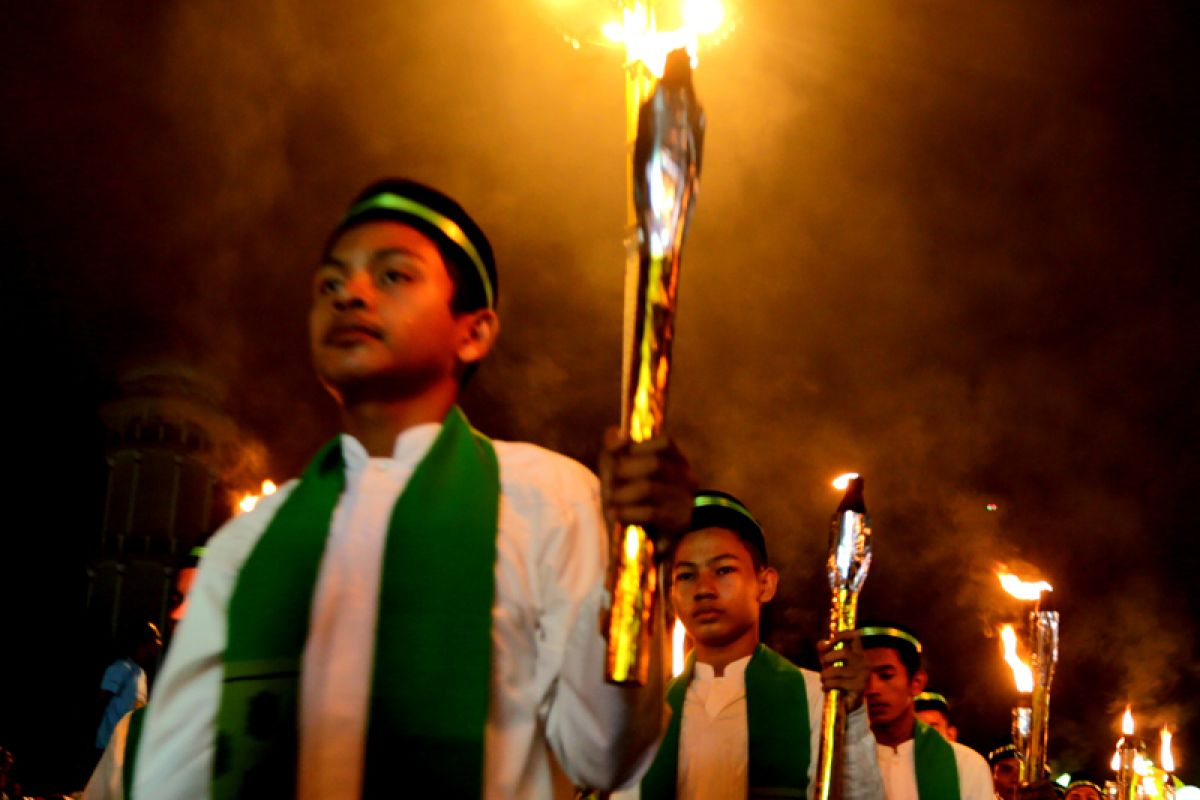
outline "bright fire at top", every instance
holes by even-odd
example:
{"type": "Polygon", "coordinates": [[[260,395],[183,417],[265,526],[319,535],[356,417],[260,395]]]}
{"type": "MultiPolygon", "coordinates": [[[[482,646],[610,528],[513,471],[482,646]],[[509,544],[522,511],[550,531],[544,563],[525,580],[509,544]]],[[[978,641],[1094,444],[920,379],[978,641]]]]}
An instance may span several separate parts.
{"type": "Polygon", "coordinates": [[[997,572],[1000,584],[1005,591],[1020,600],[1035,601],[1040,600],[1042,593],[1053,591],[1053,587],[1045,581],[1029,582],[1023,581],[1015,575],[1006,571],[1002,566],[997,572]]]}
{"type": "Polygon", "coordinates": [[[262,483],[260,489],[260,494],[245,493],[237,504],[239,511],[243,513],[251,511],[255,508],[262,497],[273,495],[278,489],[277,485],[269,479],[265,479],[262,483]]]}
{"type": "Polygon", "coordinates": [[[1124,736],[1132,736],[1135,731],[1135,725],[1134,718],[1131,711],[1131,706],[1127,704],[1122,719],[1121,731],[1124,736]]]}
{"type": "Polygon", "coordinates": [[[629,61],[642,61],[654,75],[661,77],[667,54],[682,47],[691,55],[692,65],[696,65],[700,38],[717,35],[728,18],[720,0],[683,0],[681,11],[682,24],[675,29],[662,30],[657,27],[656,16],[646,3],[640,2],[624,8],[622,22],[610,21],[602,27],[603,35],[612,42],[624,44],[629,61]]]}
{"type": "Polygon", "coordinates": [[[1032,693],[1034,686],[1032,671],[1019,657],[1017,653],[1017,639],[1015,631],[1012,625],[1006,624],[1001,627],[1001,637],[1004,649],[1004,658],[1012,670],[1015,684],[1018,692],[1027,694],[1032,693]]]}
{"type": "Polygon", "coordinates": [[[849,486],[852,480],[859,477],[860,474],[851,472],[839,476],[833,480],[832,484],[834,488],[840,491],[845,491],[849,486]]]}
{"type": "Polygon", "coordinates": [[[676,617],[672,630],[672,676],[677,677],[683,672],[686,661],[685,651],[686,631],[681,621],[676,617]]]}

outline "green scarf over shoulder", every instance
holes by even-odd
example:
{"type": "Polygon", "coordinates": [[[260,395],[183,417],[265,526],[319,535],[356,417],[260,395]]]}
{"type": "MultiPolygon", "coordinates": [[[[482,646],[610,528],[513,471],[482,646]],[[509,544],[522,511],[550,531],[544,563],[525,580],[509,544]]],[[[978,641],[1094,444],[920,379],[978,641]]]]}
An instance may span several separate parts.
{"type": "MultiPolygon", "coordinates": [[[[807,789],[807,774],[811,753],[807,692],[803,676],[799,669],[774,651],[760,643],[748,663],[744,675],[746,694],[748,738],[748,797],[753,798],[805,798],[807,789]]],[[[684,699],[694,671],[694,661],[690,658],[685,672],[670,682],[667,691],[667,701],[673,712],[669,725],[657,755],[641,785],[642,800],[665,800],[676,798],[679,748],[684,699]]]]}
{"type": "MultiPolygon", "coordinates": [[[[398,784],[435,786],[446,797],[480,797],[483,775],[483,738],[489,698],[494,571],[499,501],[499,467],[491,442],[473,430],[460,410],[454,407],[393,508],[384,548],[363,783],[363,797],[392,796],[398,784]]],[[[340,440],[335,439],[319,452],[274,517],[242,567],[230,603],[212,787],[212,798],[294,797],[298,746],[298,688],[315,584],[334,510],[346,485],[340,440]]]]}
{"type": "Polygon", "coordinates": [[[956,758],[951,744],[935,729],[917,719],[914,728],[914,763],[919,800],[960,800],[960,791],[956,758]]]}

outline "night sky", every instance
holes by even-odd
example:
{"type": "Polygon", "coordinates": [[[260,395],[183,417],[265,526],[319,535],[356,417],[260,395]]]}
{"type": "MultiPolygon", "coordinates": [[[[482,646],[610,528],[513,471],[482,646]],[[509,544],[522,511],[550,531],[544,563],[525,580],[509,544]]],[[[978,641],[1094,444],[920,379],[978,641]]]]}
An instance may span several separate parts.
{"type": "MultiPolygon", "coordinates": [[[[1185,777],[1200,781],[1200,712],[1195,492],[1200,482],[1198,244],[1199,24],[1187,2],[744,0],[734,35],[703,58],[694,80],[709,117],[701,191],[684,257],[670,423],[703,484],[740,495],[764,523],[783,586],[770,618],[769,640],[799,655],[824,629],[828,596],[822,570],[836,474],[862,472],[875,528],[875,561],[862,596],[863,614],[906,622],[924,635],[933,687],[952,697],[964,741],[984,751],[1004,741],[1013,695],[993,628],[1023,610],[1000,594],[991,570],[1002,561],[1054,583],[1053,606],[1062,612],[1061,656],[1052,707],[1051,754],[1058,766],[1104,778],[1119,712],[1131,701],[1143,731],[1166,722],[1180,727],[1176,750],[1185,777]]],[[[385,174],[433,182],[461,200],[489,233],[499,261],[503,336],[463,402],[475,425],[497,438],[531,440],[593,464],[603,427],[618,418],[623,256],[623,87],[619,52],[566,44],[590,4],[579,0],[166,2],[10,3],[0,30],[4,236],[11,513],[4,539],[5,631],[0,740],[30,764],[47,763],[94,731],[89,703],[98,677],[79,669],[83,563],[98,532],[104,471],[96,411],[128,363],[184,363],[223,385],[231,413],[266,453],[265,474],[286,479],[336,427],[336,413],[310,372],[304,329],[310,274],[327,231],[359,188],[385,174]]]]}

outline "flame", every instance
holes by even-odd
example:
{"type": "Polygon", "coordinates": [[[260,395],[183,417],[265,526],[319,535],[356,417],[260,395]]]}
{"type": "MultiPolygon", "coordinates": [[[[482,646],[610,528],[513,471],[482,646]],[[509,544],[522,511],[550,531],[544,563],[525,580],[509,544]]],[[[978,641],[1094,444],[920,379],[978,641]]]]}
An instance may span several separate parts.
{"type": "Polygon", "coordinates": [[[1119,771],[1121,767],[1120,743],[1119,742],[1110,762],[1110,766],[1113,771],[1119,771]]]}
{"type": "Polygon", "coordinates": [[[1139,754],[1134,757],[1134,771],[1137,775],[1142,776],[1150,775],[1153,770],[1153,762],[1139,754]]]}
{"type": "Polygon", "coordinates": [[[832,485],[834,488],[840,491],[844,491],[849,487],[850,481],[859,477],[859,473],[850,472],[839,476],[833,480],[832,485]]]}
{"type": "Polygon", "coordinates": [[[1053,591],[1053,587],[1045,581],[1029,582],[1023,581],[1015,575],[1006,571],[1005,567],[1001,566],[996,572],[1002,587],[1006,592],[1020,600],[1033,601],[1039,601],[1043,592],[1053,591]]]}
{"type": "Polygon", "coordinates": [[[1171,747],[1172,738],[1172,734],[1168,727],[1164,725],[1160,733],[1160,760],[1162,769],[1167,773],[1171,773],[1175,772],[1176,767],[1171,747]]]}
{"type": "Polygon", "coordinates": [[[624,8],[622,22],[610,21],[602,25],[602,33],[610,41],[625,45],[627,58],[630,62],[641,61],[656,77],[661,77],[667,54],[681,48],[686,49],[695,67],[700,37],[716,35],[726,21],[726,13],[721,0],[685,0],[681,9],[682,25],[674,30],[658,30],[654,14],[646,3],[638,2],[624,8]]]}
{"type": "Polygon", "coordinates": [[[1019,657],[1017,653],[1017,640],[1015,631],[1012,625],[1006,624],[1001,626],[1001,636],[1004,648],[1004,658],[1012,670],[1015,685],[1019,693],[1032,693],[1034,686],[1032,671],[1019,657]]]}
{"type": "Polygon", "coordinates": [[[685,665],[685,649],[686,631],[681,621],[677,617],[674,622],[672,633],[672,676],[677,677],[682,673],[685,665]]]}
{"type": "Polygon", "coordinates": [[[1131,706],[1127,704],[1122,718],[1121,731],[1124,736],[1132,736],[1135,731],[1135,727],[1134,718],[1131,711],[1131,706]]]}
{"type": "Polygon", "coordinates": [[[248,492],[243,494],[241,498],[237,503],[237,509],[239,513],[246,513],[254,510],[260,500],[264,497],[272,495],[276,493],[278,489],[277,485],[269,479],[262,480],[260,490],[260,494],[255,494],[248,492]]]}

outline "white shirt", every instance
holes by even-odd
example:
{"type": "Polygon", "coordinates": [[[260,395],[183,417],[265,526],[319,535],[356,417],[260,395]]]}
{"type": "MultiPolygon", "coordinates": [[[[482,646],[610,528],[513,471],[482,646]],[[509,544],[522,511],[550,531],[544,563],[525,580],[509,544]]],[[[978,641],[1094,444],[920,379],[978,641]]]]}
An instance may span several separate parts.
{"type": "MultiPolygon", "coordinates": [[[[745,800],[748,792],[748,726],[744,674],[751,655],[726,665],[723,677],[716,677],[712,665],[696,662],[692,680],[684,699],[677,766],[677,796],[683,800],[745,800]]],[[[846,800],[881,800],[883,793],[874,753],[875,740],[869,729],[865,708],[861,707],[849,715],[843,752],[845,757],[843,770],[846,800]]],[[[819,673],[801,669],[805,683],[810,727],[810,758],[808,766],[808,797],[813,798],[815,769],[818,754],[824,699],[819,673]]],[[[638,800],[640,788],[615,794],[613,800],[638,800]]]]}
{"type": "MultiPolygon", "coordinates": [[[[657,680],[638,690],[607,685],[603,678],[605,644],[598,622],[607,557],[607,541],[595,477],[577,462],[530,444],[495,442],[501,485],[493,613],[491,695],[485,735],[485,798],[544,798],[570,795],[570,783],[605,789],[636,780],[649,764],[662,729],[663,687],[657,680]]],[[[391,458],[371,458],[351,436],[341,437],[347,486],[337,505],[317,580],[302,673],[298,794],[302,797],[359,797],[382,551],[392,506],[441,427],[433,423],[410,429],[399,435],[391,458]]],[[[207,798],[211,779],[215,719],[220,696],[227,607],[242,564],[295,484],[291,481],[249,513],[234,518],[210,540],[189,599],[188,613],[180,624],[152,696],[136,768],[135,791],[154,798],[207,798]]]]}
{"type": "MultiPolygon", "coordinates": [[[[915,766],[915,750],[914,739],[909,739],[895,748],[880,744],[876,745],[879,769],[883,781],[885,800],[918,800],[915,766]]],[[[960,800],[993,800],[994,791],[991,772],[982,756],[964,745],[951,742],[958,772],[960,800]]]]}

